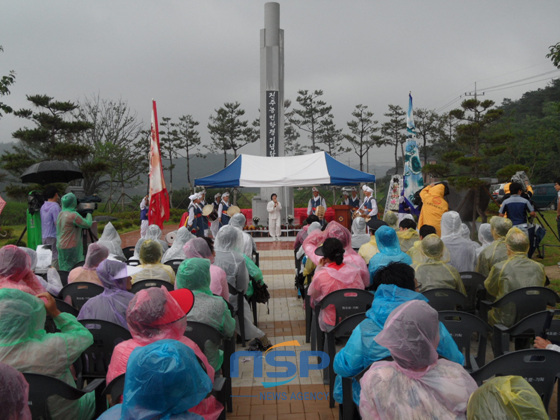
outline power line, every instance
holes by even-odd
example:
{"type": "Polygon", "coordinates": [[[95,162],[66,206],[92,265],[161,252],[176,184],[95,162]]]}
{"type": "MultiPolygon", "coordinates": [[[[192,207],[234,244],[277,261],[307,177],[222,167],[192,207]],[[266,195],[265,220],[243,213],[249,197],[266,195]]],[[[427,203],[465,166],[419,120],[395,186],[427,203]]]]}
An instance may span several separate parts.
{"type": "Polygon", "coordinates": [[[559,78],[560,77],[551,77],[553,78],[548,77],[539,80],[527,82],[528,83],[523,83],[518,85],[510,86],[499,88],[494,89],[490,90],[486,90],[486,92],[494,92],[511,88],[519,87],[527,85],[544,81],[549,80],[555,80],[559,78]]]}
{"type": "Polygon", "coordinates": [[[497,85],[487,87],[482,89],[483,90],[488,90],[501,87],[506,86],[520,82],[521,82],[546,75],[558,72],[559,70],[554,70],[547,72],[543,73],[533,76],[509,82],[497,85]]]}

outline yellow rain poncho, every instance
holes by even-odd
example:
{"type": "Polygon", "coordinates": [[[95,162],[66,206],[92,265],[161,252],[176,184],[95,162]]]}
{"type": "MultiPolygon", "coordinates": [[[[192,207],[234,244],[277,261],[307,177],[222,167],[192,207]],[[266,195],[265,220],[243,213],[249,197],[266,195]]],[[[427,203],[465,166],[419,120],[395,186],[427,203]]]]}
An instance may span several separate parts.
{"type": "Polygon", "coordinates": [[[487,277],[493,265],[508,258],[507,249],[505,242],[505,237],[510,229],[512,228],[512,223],[510,219],[498,216],[494,216],[490,221],[492,235],[495,240],[485,248],[483,249],[478,258],[476,271],[487,277]]]}

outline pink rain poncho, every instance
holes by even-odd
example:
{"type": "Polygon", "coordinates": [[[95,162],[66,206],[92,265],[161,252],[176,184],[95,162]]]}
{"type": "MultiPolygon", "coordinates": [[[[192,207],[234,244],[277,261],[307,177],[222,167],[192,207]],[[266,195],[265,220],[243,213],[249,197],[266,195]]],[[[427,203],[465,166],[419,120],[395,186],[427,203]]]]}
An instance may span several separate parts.
{"type": "Polygon", "coordinates": [[[109,253],[112,257],[116,258],[122,261],[127,261],[122,250],[122,241],[117,231],[114,227],[110,221],[105,226],[102,234],[97,243],[104,246],[108,249],[109,253]]]}
{"type": "Polygon", "coordinates": [[[126,313],[128,306],[135,295],[127,291],[127,283],[128,277],[126,264],[119,261],[109,260],[105,260],[97,267],[96,272],[104,288],[104,292],[88,300],[82,307],[78,316],[78,320],[87,319],[95,319],[108,321],[120,325],[128,330],[128,325],[126,319],[126,313]]]}
{"type": "Polygon", "coordinates": [[[412,300],[397,307],[388,318],[383,329],[374,340],[389,350],[394,361],[388,362],[375,362],[360,380],[361,388],[359,411],[363,419],[465,419],[466,410],[469,397],[477,388],[476,383],[461,365],[444,359],[438,359],[437,348],[439,341],[439,324],[437,312],[424,301],[412,300]]]}
{"type": "Polygon", "coordinates": [[[200,419],[194,407],[201,402],[212,389],[212,383],[200,365],[193,351],[183,344],[175,340],[160,340],[136,350],[131,354],[126,373],[124,389],[124,402],[103,413],[99,420],[133,419],[138,420],[167,419],[200,419]]]}
{"type": "MultiPolygon", "coordinates": [[[[152,288],[140,290],[130,302],[126,315],[129,329],[133,338],[118,344],[113,352],[106,379],[108,383],[127,370],[127,363],[132,352],[136,348],[145,346],[158,340],[169,339],[177,340],[191,348],[202,362],[209,377],[213,382],[214,370],[201,350],[193,341],[184,336],[187,325],[187,318],[185,313],[179,305],[164,287],[159,288],[153,287],[152,288]]],[[[217,419],[223,408],[219,402],[211,395],[191,410],[201,415],[206,419],[217,419]]]]}
{"type": "Polygon", "coordinates": [[[30,420],[32,419],[28,404],[28,398],[29,386],[22,373],[10,366],[0,362],[0,406],[2,410],[2,418],[6,420],[30,420]]]}
{"type": "Polygon", "coordinates": [[[316,266],[321,258],[315,254],[315,249],[321,245],[326,238],[335,238],[339,240],[345,250],[344,257],[344,264],[348,264],[357,268],[363,283],[363,288],[369,286],[370,282],[370,278],[367,266],[364,260],[357,252],[352,249],[352,236],[349,230],[337,222],[333,221],[329,223],[324,231],[317,231],[311,234],[304,240],[303,247],[306,254],[316,266]]]}
{"type": "Polygon", "coordinates": [[[211,264],[210,269],[211,282],[210,280],[210,289],[213,294],[220,296],[227,302],[229,302],[229,291],[226,272],[221,268],[213,264],[214,260],[214,257],[206,241],[201,238],[195,238],[184,245],[183,250],[185,258],[204,258],[210,260],[211,264]]]}
{"type": "Polygon", "coordinates": [[[102,261],[106,260],[109,255],[109,250],[103,245],[102,245],[97,242],[89,245],[84,265],[81,267],[77,267],[70,271],[68,278],[68,283],[79,282],[88,282],[100,285],[103,285],[97,274],[96,269],[102,261]]]}
{"type": "MultiPolygon", "coordinates": [[[[44,329],[46,314],[44,302],[38,298],[20,290],[2,288],[0,292],[0,362],[5,363],[24,373],[36,373],[53,377],[61,380],[74,387],[76,386],[70,367],[93,342],[93,338],[90,332],[76,320],[74,316],[67,313],[61,313],[53,319],[56,326],[60,332],[56,333],[47,333],[44,329]]],[[[69,419],[93,419],[95,408],[95,396],[92,392],[85,395],[78,400],[70,401],[54,396],[49,399],[49,410],[52,418],[56,420],[69,419]]]]}
{"type": "Polygon", "coordinates": [[[31,259],[27,253],[23,250],[14,245],[6,245],[0,249],[0,288],[7,288],[18,289],[30,294],[35,295],[42,293],[46,291],[37,279],[31,269],[31,259]]]}
{"type": "Polygon", "coordinates": [[[82,230],[91,228],[92,224],[92,216],[89,212],[85,218],[80,215],[76,210],[77,202],[76,196],[72,193],[68,193],[61,198],[62,209],[57,220],[57,245],[59,269],[62,271],[69,271],[79,262],[84,260],[82,240],[82,230]]]}

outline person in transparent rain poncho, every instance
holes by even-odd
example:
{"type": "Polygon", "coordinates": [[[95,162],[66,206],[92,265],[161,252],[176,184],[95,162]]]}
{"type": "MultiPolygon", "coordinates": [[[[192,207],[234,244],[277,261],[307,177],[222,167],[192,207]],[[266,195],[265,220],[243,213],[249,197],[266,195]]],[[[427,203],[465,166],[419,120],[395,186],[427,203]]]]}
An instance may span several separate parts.
{"type": "Polygon", "coordinates": [[[81,267],[77,267],[71,270],[68,276],[68,283],[79,282],[88,282],[100,285],[103,285],[97,274],[96,269],[101,263],[109,257],[109,250],[103,245],[102,245],[98,242],[89,244],[84,265],[81,267]]]}
{"type": "Polygon", "coordinates": [[[173,268],[167,265],[161,263],[161,260],[163,252],[160,243],[156,241],[147,239],[142,244],[140,250],[140,265],[141,271],[133,275],[132,280],[132,284],[143,280],[154,279],[166,281],[172,284],[175,282],[175,274],[173,268]]]}
{"type": "Polygon", "coordinates": [[[31,420],[32,418],[28,403],[29,386],[22,373],[7,364],[0,363],[0,407],[2,407],[2,417],[6,420],[31,420]]]}
{"type": "Polygon", "coordinates": [[[366,223],[364,217],[356,217],[352,223],[352,231],[351,246],[354,250],[358,250],[364,244],[368,243],[370,240],[370,236],[366,230],[366,223]]]}
{"type": "Polygon", "coordinates": [[[18,289],[33,295],[37,295],[46,291],[45,287],[41,283],[31,269],[31,257],[23,250],[14,245],[6,245],[0,249],[0,288],[5,288],[18,289]]]}
{"type": "MultiPolygon", "coordinates": [[[[366,313],[366,318],[353,331],[350,338],[344,347],[337,353],[333,364],[334,372],[337,374],[333,396],[337,402],[343,403],[341,377],[350,377],[355,376],[374,362],[381,360],[390,356],[389,350],[377,343],[374,339],[381,332],[388,317],[393,310],[404,302],[415,300],[428,301],[425,297],[418,292],[414,269],[407,264],[399,263],[391,263],[386,267],[379,270],[375,276],[373,285],[376,290],[372,306],[366,313]]],[[[440,322],[439,327],[440,340],[437,349],[438,354],[462,365],[464,361],[464,357],[444,325],[440,322]]],[[[360,383],[353,379],[353,401],[359,405],[360,389],[360,383]]]]}
{"type": "Polygon", "coordinates": [[[395,230],[396,232],[398,229],[398,225],[399,221],[398,218],[398,214],[392,211],[389,210],[384,213],[383,218],[382,220],[386,222],[388,226],[395,230]]]}
{"type": "MultiPolygon", "coordinates": [[[[524,287],[539,286],[544,287],[546,280],[546,276],[543,265],[528,258],[527,254],[529,247],[529,240],[526,234],[518,228],[513,227],[507,234],[505,240],[508,256],[507,260],[496,263],[491,269],[489,274],[484,283],[484,285],[488,293],[498,299],[510,292],[524,287]]],[[[495,308],[491,309],[488,314],[488,321],[490,325],[500,323],[508,327],[513,325],[516,317],[515,306],[512,304],[501,309],[495,308]]]]}
{"type": "Polygon", "coordinates": [[[104,420],[133,419],[137,420],[160,419],[178,420],[197,419],[204,419],[205,417],[195,413],[193,408],[203,401],[207,394],[212,391],[212,382],[200,364],[194,352],[190,348],[175,340],[160,340],[132,352],[126,371],[123,399],[123,403],[115,406],[104,413],[99,419],[104,420]]]}
{"type": "Polygon", "coordinates": [[[426,237],[431,234],[436,234],[436,229],[432,226],[424,224],[419,230],[419,240],[415,241],[413,245],[406,253],[412,258],[413,264],[417,264],[426,261],[427,257],[423,254],[422,249],[422,239],[426,237]]]}
{"type": "Polygon", "coordinates": [[[490,223],[482,223],[478,229],[478,241],[480,244],[480,246],[476,248],[476,252],[477,260],[481,252],[489,245],[494,241],[493,237],[490,223]]]}
{"type": "Polygon", "coordinates": [[[211,262],[210,269],[210,289],[212,293],[223,298],[227,302],[229,302],[229,291],[226,272],[222,268],[215,265],[214,262],[214,252],[211,239],[195,238],[184,245],[183,250],[186,259],[193,258],[205,258],[211,262]]]}
{"type": "Polygon", "coordinates": [[[327,225],[324,231],[313,235],[309,235],[304,242],[303,248],[307,256],[317,267],[321,258],[314,251],[328,238],[334,238],[339,240],[344,250],[343,260],[344,264],[350,265],[358,269],[364,287],[369,286],[370,280],[367,265],[361,256],[357,252],[352,249],[352,236],[349,230],[337,222],[333,221],[327,225]]]}
{"type": "Polygon", "coordinates": [[[253,254],[256,250],[256,245],[252,237],[248,233],[243,231],[246,224],[246,218],[242,213],[238,213],[231,217],[228,225],[238,228],[242,232],[243,240],[243,246],[242,253],[251,258],[253,254]]]}
{"type": "MultiPolygon", "coordinates": [[[[307,293],[310,298],[310,303],[312,308],[319,304],[325,296],[337,290],[351,288],[360,289],[364,289],[364,285],[361,277],[360,270],[354,265],[344,263],[344,256],[345,250],[342,245],[341,241],[335,238],[327,238],[322,245],[315,250],[315,255],[322,257],[318,262],[313,279],[308,289],[307,293]]],[[[321,310],[318,318],[320,327],[322,331],[329,331],[337,324],[336,315],[336,311],[334,305],[329,305],[321,310]]]]}
{"type": "Polygon", "coordinates": [[[501,376],[490,379],[480,386],[470,397],[467,408],[467,420],[548,420],[549,418],[541,398],[534,388],[521,376],[511,376],[501,376]]]}
{"type": "Polygon", "coordinates": [[[463,237],[462,223],[459,214],[455,211],[449,211],[444,213],[441,219],[441,238],[450,254],[450,259],[449,263],[453,266],[460,272],[474,271],[476,263],[476,253],[477,243],[467,238],[463,237]]]}
{"type": "Polygon", "coordinates": [[[377,245],[375,236],[375,232],[382,226],[387,226],[386,222],[378,219],[373,219],[366,223],[368,225],[369,229],[370,238],[369,242],[361,246],[358,253],[362,258],[365,262],[367,266],[370,260],[373,256],[379,252],[377,245]]]}
{"type": "Polygon", "coordinates": [[[466,295],[466,291],[463,282],[459,273],[454,267],[450,265],[444,257],[445,247],[442,240],[435,234],[430,234],[422,240],[422,252],[427,257],[426,261],[413,265],[416,275],[416,279],[420,285],[419,292],[422,293],[428,290],[439,288],[445,288],[454,289],[466,295]]]}
{"type": "Polygon", "coordinates": [[[129,293],[131,277],[127,271],[127,265],[119,261],[109,260],[105,260],[96,269],[97,274],[104,288],[104,292],[89,299],[82,307],[77,318],[78,320],[89,319],[105,320],[122,326],[128,330],[128,325],[126,321],[126,313],[128,306],[135,294],[129,293]]]}
{"type": "MultiPolygon", "coordinates": [[[[186,260],[179,266],[177,274],[175,288],[178,289],[188,289],[192,291],[195,297],[195,301],[193,307],[187,316],[187,320],[202,323],[210,326],[214,328],[227,338],[231,338],[235,330],[235,321],[232,317],[227,305],[221,297],[214,296],[210,288],[210,260],[202,258],[191,258],[186,260]]],[[[221,368],[223,361],[223,354],[209,339],[205,344],[204,352],[208,357],[210,363],[216,371],[221,368]]]]}
{"type": "Polygon", "coordinates": [[[377,270],[388,265],[390,262],[401,262],[407,264],[412,264],[412,260],[410,256],[401,251],[400,244],[395,230],[388,226],[381,226],[375,233],[376,242],[379,252],[371,257],[369,264],[369,278],[368,287],[372,282],[377,270]]]}
{"type": "MultiPolygon", "coordinates": [[[[193,350],[202,363],[205,371],[213,382],[214,376],[214,370],[201,350],[193,341],[184,335],[187,327],[187,314],[193,304],[194,298],[192,293],[186,289],[176,290],[170,293],[163,287],[154,287],[140,290],[130,302],[126,316],[132,338],[118,344],[113,351],[105,382],[110,383],[113,379],[125,372],[128,374],[127,365],[132,352],[139,347],[143,347],[160,340],[170,339],[179,341],[193,350]]],[[[213,396],[209,396],[191,410],[207,419],[218,419],[223,407],[213,396]]]]}
{"type": "Polygon", "coordinates": [[[487,277],[493,265],[508,258],[507,248],[505,242],[505,238],[507,234],[512,227],[511,219],[495,216],[490,219],[491,232],[493,238],[493,242],[485,248],[478,257],[476,271],[487,277]]]}
{"type": "MultiPolygon", "coordinates": [[[[47,292],[54,296],[58,296],[63,286],[58,272],[54,267],[49,267],[47,271],[47,280],[40,276],[35,275],[35,278],[47,292]]],[[[24,247],[20,247],[30,258],[30,268],[32,272],[34,272],[37,264],[37,252],[29,248],[24,247]]]]}
{"type": "Polygon", "coordinates": [[[195,237],[187,228],[183,226],[177,230],[177,233],[173,242],[171,246],[163,255],[161,262],[164,263],[171,260],[184,260],[185,256],[183,250],[184,245],[195,237]]]}
{"type": "Polygon", "coordinates": [[[404,218],[399,224],[399,229],[397,232],[397,236],[399,240],[401,251],[406,252],[414,246],[414,243],[420,239],[418,231],[416,229],[416,224],[413,219],[408,218],[404,218]]]}
{"type": "Polygon", "coordinates": [[[140,249],[144,241],[149,240],[157,241],[161,245],[162,249],[162,253],[168,250],[169,246],[167,242],[161,239],[162,231],[160,227],[156,225],[149,225],[147,229],[145,237],[141,237],[137,242],[135,246],[135,250],[133,255],[133,259],[140,259],[140,249]]]}
{"type": "Polygon", "coordinates": [[[62,210],[58,216],[56,227],[57,231],[57,244],[59,269],[62,271],[69,271],[79,262],[84,261],[84,253],[82,237],[84,229],[90,229],[92,225],[92,216],[89,212],[85,218],[80,215],[76,210],[77,204],[77,197],[72,193],[68,193],[61,198],[62,210]]]}
{"type": "Polygon", "coordinates": [[[109,254],[112,258],[117,259],[126,263],[126,259],[122,250],[122,241],[117,231],[114,227],[110,221],[105,226],[103,230],[102,234],[97,243],[104,246],[109,250],[109,254]]]}
{"type": "Polygon", "coordinates": [[[376,336],[375,341],[389,350],[394,361],[376,361],[360,380],[361,389],[359,410],[363,420],[376,419],[465,419],[468,400],[470,396],[477,388],[477,384],[463,367],[457,363],[444,359],[438,359],[437,347],[440,339],[438,313],[424,301],[413,300],[400,305],[389,315],[382,331],[376,336]]]}
{"type": "MultiPolygon", "coordinates": [[[[92,334],[77,321],[73,315],[62,313],[57,309],[54,298],[48,293],[41,294],[36,297],[16,289],[0,289],[0,362],[5,363],[24,373],[36,373],[57,378],[74,387],[76,386],[71,372],[70,367],[93,342],[92,334]],[[47,313],[52,317],[59,333],[47,333],[44,328],[47,313]]],[[[95,408],[95,396],[92,391],[74,402],[55,396],[51,397],[48,404],[52,419],[93,419],[95,408]]]]}
{"type": "MultiPolygon", "coordinates": [[[[214,246],[216,254],[214,264],[221,268],[226,272],[228,284],[232,286],[241,293],[245,294],[248,289],[249,283],[249,273],[246,264],[245,256],[242,254],[243,244],[243,238],[240,230],[230,225],[226,225],[221,227],[216,238],[214,246]]],[[[253,324],[253,316],[252,311],[246,299],[243,299],[244,309],[244,320],[235,319],[238,322],[244,321],[245,333],[245,338],[249,340],[258,339],[265,348],[271,345],[264,332],[253,324]]],[[[229,301],[233,306],[235,311],[237,311],[237,296],[230,294],[229,301]]],[[[236,330],[239,334],[239,326],[237,323],[236,330]]]]}

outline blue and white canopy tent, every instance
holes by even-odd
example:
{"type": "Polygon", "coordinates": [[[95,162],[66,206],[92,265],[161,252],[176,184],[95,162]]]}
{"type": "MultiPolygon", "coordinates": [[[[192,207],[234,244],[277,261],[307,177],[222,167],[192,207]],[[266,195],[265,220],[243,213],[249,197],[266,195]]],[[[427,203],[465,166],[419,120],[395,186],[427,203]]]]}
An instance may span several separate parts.
{"type": "Polygon", "coordinates": [[[344,186],[375,182],[375,176],[352,168],[338,161],[325,152],[319,152],[311,154],[296,156],[274,157],[255,156],[243,154],[239,156],[224,169],[206,177],[195,179],[195,186],[216,187],[291,187],[300,186],[331,185],[344,186]]]}

